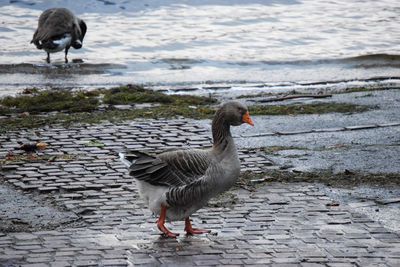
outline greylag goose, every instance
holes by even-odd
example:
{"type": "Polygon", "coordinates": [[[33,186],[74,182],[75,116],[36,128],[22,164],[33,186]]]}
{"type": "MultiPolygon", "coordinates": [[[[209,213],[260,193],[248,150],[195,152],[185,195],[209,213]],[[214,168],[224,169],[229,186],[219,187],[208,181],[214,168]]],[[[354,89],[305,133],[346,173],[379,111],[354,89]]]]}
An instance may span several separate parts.
{"type": "Polygon", "coordinates": [[[50,53],[53,53],[61,51],[65,48],[65,63],[68,63],[67,55],[68,51],[71,46],[76,49],[80,49],[82,46],[83,39],[86,33],[87,27],[84,21],[78,18],[69,10],[65,8],[52,8],[46,10],[39,16],[38,27],[33,36],[31,43],[34,43],[38,49],[44,49],[47,53],[46,61],[50,64],[50,53]]]}
{"type": "Polygon", "coordinates": [[[199,209],[206,205],[209,199],[216,196],[229,189],[236,181],[240,172],[240,165],[235,145],[230,130],[230,126],[238,126],[244,123],[253,124],[245,105],[235,101],[231,101],[222,105],[216,112],[212,121],[212,128],[213,146],[208,149],[185,149],[164,152],[156,156],[152,156],[136,151],[132,151],[125,155],[120,153],[121,160],[129,167],[130,173],[138,182],[139,193],[151,211],[158,216],[157,225],[166,237],[175,237],[179,235],[171,232],[164,226],[165,220],[174,221],[185,219],[185,231],[189,234],[209,233],[212,231],[199,228],[192,228],[189,216],[199,209]]]}

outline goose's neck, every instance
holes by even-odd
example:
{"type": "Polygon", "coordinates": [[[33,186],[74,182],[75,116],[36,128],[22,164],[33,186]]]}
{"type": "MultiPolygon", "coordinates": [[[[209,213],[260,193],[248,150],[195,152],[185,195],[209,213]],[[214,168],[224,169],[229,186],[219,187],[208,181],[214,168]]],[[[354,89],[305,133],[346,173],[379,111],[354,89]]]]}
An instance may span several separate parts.
{"type": "Polygon", "coordinates": [[[220,151],[224,151],[229,144],[232,143],[232,138],[230,130],[230,124],[222,117],[220,113],[217,113],[214,117],[212,124],[213,145],[213,149],[216,150],[220,151]]]}

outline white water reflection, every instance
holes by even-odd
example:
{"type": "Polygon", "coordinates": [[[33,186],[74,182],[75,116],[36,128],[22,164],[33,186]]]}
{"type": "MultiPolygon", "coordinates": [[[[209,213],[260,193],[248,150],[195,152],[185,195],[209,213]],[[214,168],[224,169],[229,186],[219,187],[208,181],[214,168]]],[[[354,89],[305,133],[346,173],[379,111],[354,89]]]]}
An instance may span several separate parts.
{"type": "MultiPolygon", "coordinates": [[[[127,1],[119,0],[99,1],[95,0],[85,1],[52,0],[34,1],[4,1],[0,2],[0,38],[3,44],[0,48],[0,63],[3,69],[13,64],[30,63],[32,68],[37,68],[37,64],[43,64],[46,54],[29,43],[37,24],[37,18],[44,9],[57,6],[68,7],[88,24],[88,32],[81,50],[70,50],[70,58],[84,60],[82,75],[74,73],[70,82],[78,86],[99,86],[126,83],[140,83],[173,87],[209,83],[259,83],[366,79],[378,76],[392,77],[399,76],[400,59],[398,55],[400,50],[400,3],[396,1],[326,1],[322,0],[310,1],[259,1],[255,0],[235,1],[127,1]],[[108,68],[101,74],[85,73],[85,64],[116,64],[125,66],[108,68]],[[366,55],[378,55],[373,57],[359,57],[366,55]]],[[[31,83],[35,85],[52,84],[62,85],[64,81],[58,76],[22,73],[11,66],[12,71],[0,72],[0,89],[6,85],[16,87],[31,83]]],[[[51,56],[54,63],[59,64],[63,61],[63,52],[51,56]]]]}

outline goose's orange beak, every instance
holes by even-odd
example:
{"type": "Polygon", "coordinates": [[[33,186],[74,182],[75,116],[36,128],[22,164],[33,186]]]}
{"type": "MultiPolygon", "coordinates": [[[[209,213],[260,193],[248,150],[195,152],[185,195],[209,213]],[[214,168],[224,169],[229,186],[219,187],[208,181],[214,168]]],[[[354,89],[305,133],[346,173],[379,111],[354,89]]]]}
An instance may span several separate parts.
{"type": "Polygon", "coordinates": [[[246,112],[242,117],[242,121],[251,125],[254,126],[254,125],[251,118],[250,119],[249,112],[246,112]]]}

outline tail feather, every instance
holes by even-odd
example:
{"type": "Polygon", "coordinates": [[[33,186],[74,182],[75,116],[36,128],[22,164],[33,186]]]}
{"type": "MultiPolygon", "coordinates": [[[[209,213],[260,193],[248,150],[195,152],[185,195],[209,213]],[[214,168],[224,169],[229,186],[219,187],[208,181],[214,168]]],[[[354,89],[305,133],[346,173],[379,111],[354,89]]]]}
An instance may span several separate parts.
{"type": "Polygon", "coordinates": [[[125,154],[121,152],[117,155],[119,155],[120,159],[121,162],[129,168],[133,163],[134,165],[135,160],[132,161],[132,162],[128,160],[127,159],[125,154]]]}
{"type": "Polygon", "coordinates": [[[144,163],[151,162],[154,160],[154,157],[150,156],[147,154],[142,152],[136,151],[127,151],[129,152],[125,153],[120,152],[119,155],[121,161],[129,168],[139,159],[140,163],[144,163]]]}

